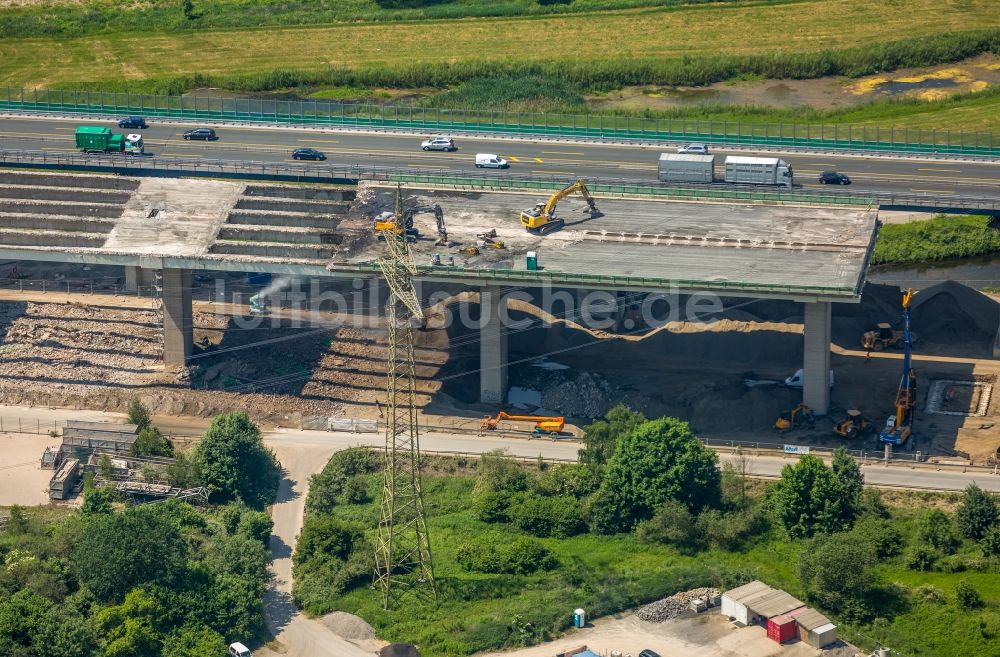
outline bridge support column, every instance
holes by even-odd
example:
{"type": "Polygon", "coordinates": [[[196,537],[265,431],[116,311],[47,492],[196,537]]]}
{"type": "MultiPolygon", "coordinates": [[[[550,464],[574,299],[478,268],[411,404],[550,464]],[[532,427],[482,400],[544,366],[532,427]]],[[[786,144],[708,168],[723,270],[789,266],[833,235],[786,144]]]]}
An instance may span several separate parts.
{"type": "Polygon", "coordinates": [[[184,365],[191,355],[193,348],[192,292],[193,278],[191,270],[163,268],[162,273],[162,300],[164,329],[163,333],[164,339],[164,365],[184,365]]]}
{"type": "Polygon", "coordinates": [[[136,292],[139,287],[149,287],[155,284],[155,271],[137,266],[125,266],[125,282],[124,289],[129,292],[136,292]]]}
{"type": "Polygon", "coordinates": [[[501,320],[506,317],[505,308],[506,300],[503,295],[503,287],[483,287],[480,291],[480,398],[483,403],[502,404],[506,396],[507,388],[508,349],[507,332],[501,320]]]}
{"type": "Polygon", "coordinates": [[[805,304],[804,323],[803,393],[803,402],[819,415],[824,415],[829,411],[830,397],[829,376],[830,366],[831,318],[831,306],[829,302],[812,302],[805,304]]]}

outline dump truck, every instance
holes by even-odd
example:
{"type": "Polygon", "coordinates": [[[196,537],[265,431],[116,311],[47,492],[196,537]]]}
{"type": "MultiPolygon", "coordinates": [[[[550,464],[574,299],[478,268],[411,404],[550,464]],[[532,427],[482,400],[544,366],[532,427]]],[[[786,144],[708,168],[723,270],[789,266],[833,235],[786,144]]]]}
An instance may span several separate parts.
{"type": "MultiPolygon", "coordinates": [[[[775,185],[793,187],[793,170],[790,164],[778,158],[735,156],[727,156],[724,161],[723,179],[717,181],[734,184],[775,185]]],[[[658,179],[663,182],[684,183],[709,183],[716,182],[715,171],[715,157],[707,154],[691,154],[663,153],[660,157],[658,167],[658,179]]]]}
{"type": "Polygon", "coordinates": [[[115,153],[140,154],[144,152],[144,143],[141,135],[135,134],[124,135],[113,132],[110,128],[95,126],[79,126],[75,133],[76,147],[84,153],[115,153]]]}
{"type": "Polygon", "coordinates": [[[714,182],[714,169],[715,157],[707,154],[692,154],[664,153],[660,156],[658,168],[658,180],[665,182],[710,183],[714,182]]]}

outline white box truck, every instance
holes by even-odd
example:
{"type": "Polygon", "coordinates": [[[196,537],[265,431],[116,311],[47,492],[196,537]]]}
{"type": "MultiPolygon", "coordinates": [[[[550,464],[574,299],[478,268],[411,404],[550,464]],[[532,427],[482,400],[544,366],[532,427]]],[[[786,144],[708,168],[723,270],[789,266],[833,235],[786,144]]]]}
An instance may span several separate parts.
{"type": "Polygon", "coordinates": [[[778,158],[773,158],[738,156],[726,156],[725,161],[725,178],[726,183],[765,185],[779,185],[793,187],[793,172],[790,164],[778,158]]]}
{"type": "Polygon", "coordinates": [[[712,183],[714,178],[714,168],[715,156],[705,154],[692,154],[662,153],[659,159],[658,172],[658,180],[665,182],[703,183],[712,183]]]}

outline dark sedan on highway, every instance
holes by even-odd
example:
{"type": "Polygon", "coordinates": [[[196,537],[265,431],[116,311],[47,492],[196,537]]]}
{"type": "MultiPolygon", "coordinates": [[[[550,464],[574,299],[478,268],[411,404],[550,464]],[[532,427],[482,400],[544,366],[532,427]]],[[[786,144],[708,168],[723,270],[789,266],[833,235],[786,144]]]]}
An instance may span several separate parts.
{"type": "Polygon", "coordinates": [[[293,160],[306,160],[323,161],[327,159],[325,154],[318,150],[311,148],[298,148],[293,151],[292,156],[293,160]]]}
{"type": "Polygon", "coordinates": [[[212,141],[218,138],[214,129],[208,128],[198,128],[190,130],[183,133],[183,138],[186,140],[201,140],[212,141]]]}
{"type": "Polygon", "coordinates": [[[823,171],[819,177],[819,182],[822,184],[832,184],[847,185],[851,184],[851,180],[847,175],[834,171],[823,171]]]}

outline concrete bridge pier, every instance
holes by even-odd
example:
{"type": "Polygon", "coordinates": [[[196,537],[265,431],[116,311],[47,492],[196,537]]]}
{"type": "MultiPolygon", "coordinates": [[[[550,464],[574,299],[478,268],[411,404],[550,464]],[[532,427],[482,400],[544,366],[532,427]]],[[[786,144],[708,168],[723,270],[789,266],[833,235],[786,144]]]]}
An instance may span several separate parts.
{"type": "Polygon", "coordinates": [[[168,366],[184,365],[193,353],[193,342],[192,292],[193,278],[191,270],[164,268],[162,272],[162,300],[164,333],[163,356],[164,364],[168,366]]]}
{"type": "Polygon", "coordinates": [[[124,289],[129,292],[136,292],[139,287],[149,287],[155,285],[155,271],[137,266],[125,266],[125,284],[124,289]]]}
{"type": "Polygon", "coordinates": [[[483,403],[500,404],[504,402],[508,385],[508,336],[502,320],[506,317],[506,300],[503,294],[504,288],[493,286],[483,286],[480,291],[480,399],[483,403]]]}
{"type": "Polygon", "coordinates": [[[805,304],[804,323],[803,386],[803,402],[818,415],[824,415],[829,411],[830,399],[829,374],[830,368],[831,316],[831,302],[811,302],[805,304]]]}

